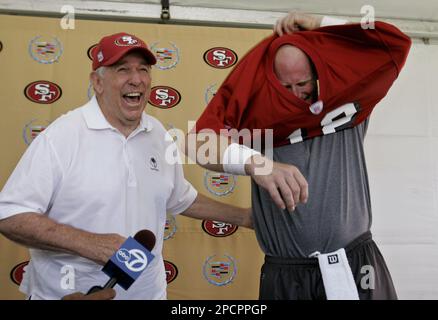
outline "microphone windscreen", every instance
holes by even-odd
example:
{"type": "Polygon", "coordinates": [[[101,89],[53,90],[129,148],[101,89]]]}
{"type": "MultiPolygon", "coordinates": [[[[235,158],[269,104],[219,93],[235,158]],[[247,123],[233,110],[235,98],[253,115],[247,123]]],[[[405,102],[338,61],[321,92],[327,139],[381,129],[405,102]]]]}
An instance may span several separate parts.
{"type": "Polygon", "coordinates": [[[156,240],[155,235],[149,230],[140,230],[135,234],[134,239],[150,251],[154,248],[156,240]]]}

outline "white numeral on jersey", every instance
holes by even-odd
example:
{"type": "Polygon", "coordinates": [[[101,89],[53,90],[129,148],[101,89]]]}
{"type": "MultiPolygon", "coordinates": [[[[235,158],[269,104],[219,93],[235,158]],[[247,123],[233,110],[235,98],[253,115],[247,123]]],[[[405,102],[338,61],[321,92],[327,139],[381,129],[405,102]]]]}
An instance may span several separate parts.
{"type": "Polygon", "coordinates": [[[302,132],[302,130],[300,129],[296,129],[292,134],[288,136],[288,140],[289,139],[291,144],[297,143],[303,141],[302,132]]]}
{"type": "Polygon", "coordinates": [[[353,103],[348,103],[328,113],[324,117],[321,122],[322,130],[324,135],[336,132],[336,128],[348,123],[352,120],[353,115],[358,111],[353,103]],[[343,113],[343,117],[339,117],[342,115],[343,113]]]}
{"type": "MultiPolygon", "coordinates": [[[[325,115],[321,122],[321,128],[323,135],[331,134],[336,132],[336,128],[338,128],[351,122],[354,115],[359,111],[354,103],[348,103],[344,105],[337,108],[330,112],[325,115]]],[[[288,136],[290,143],[293,144],[304,140],[303,133],[303,129],[298,129],[288,136]]]]}

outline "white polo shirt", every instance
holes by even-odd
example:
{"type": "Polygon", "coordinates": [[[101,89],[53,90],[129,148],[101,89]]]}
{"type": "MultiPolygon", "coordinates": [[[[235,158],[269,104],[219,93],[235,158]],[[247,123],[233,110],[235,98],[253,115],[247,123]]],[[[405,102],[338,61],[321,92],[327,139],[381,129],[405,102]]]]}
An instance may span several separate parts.
{"type": "MultiPolygon", "coordinates": [[[[35,212],[46,215],[55,221],[95,233],[117,233],[127,237],[143,229],[151,230],[156,236],[156,244],[152,252],[156,257],[127,292],[116,284],[117,299],[166,299],[166,280],[162,257],[163,236],[167,212],[177,215],[190,207],[197,195],[196,190],[184,179],[182,165],[166,162],[165,155],[171,139],[165,139],[166,131],[158,120],[144,113],[138,127],[127,139],[106,121],[94,96],[88,103],[58,118],[31,143],[4,187],[0,195],[0,219],[24,212],[35,212]]],[[[109,278],[101,271],[102,267],[87,259],[67,254],[30,248],[31,260],[26,269],[20,290],[33,298],[58,299],[65,295],[76,291],[87,292],[91,286],[105,284],[109,278]],[[74,288],[68,289],[69,283],[70,270],[74,270],[74,288]]]]}

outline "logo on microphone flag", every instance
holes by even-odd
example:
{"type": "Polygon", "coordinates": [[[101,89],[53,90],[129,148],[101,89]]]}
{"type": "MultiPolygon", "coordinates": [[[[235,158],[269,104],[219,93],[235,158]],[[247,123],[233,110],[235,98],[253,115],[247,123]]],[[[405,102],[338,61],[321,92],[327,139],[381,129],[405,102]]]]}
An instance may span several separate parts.
{"type": "Polygon", "coordinates": [[[119,285],[126,290],[127,290],[146,268],[154,258],[154,255],[147,249],[133,238],[129,237],[122,245],[120,249],[115,253],[101,271],[107,274],[110,278],[117,277],[119,285]]]}

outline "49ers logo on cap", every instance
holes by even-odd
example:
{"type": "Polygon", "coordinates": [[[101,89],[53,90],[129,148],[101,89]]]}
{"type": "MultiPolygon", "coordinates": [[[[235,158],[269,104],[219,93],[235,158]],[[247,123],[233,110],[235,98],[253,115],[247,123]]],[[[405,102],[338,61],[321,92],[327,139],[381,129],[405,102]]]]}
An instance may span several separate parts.
{"type": "Polygon", "coordinates": [[[25,261],[25,262],[20,263],[14,267],[13,268],[10,273],[10,277],[11,279],[15,284],[20,285],[22,281],[24,272],[24,268],[28,265],[29,261],[25,261]]]}
{"type": "Polygon", "coordinates": [[[130,35],[125,35],[115,40],[115,44],[119,46],[136,46],[140,45],[139,40],[134,37],[130,35]]]}
{"type": "Polygon", "coordinates": [[[165,86],[154,86],[151,90],[149,101],[150,104],[156,107],[164,109],[169,109],[175,107],[181,100],[181,96],[179,92],[175,89],[171,87],[165,86]]]}
{"type": "Polygon", "coordinates": [[[229,236],[236,232],[238,228],[238,226],[218,221],[207,220],[203,220],[202,225],[203,230],[208,234],[215,237],[224,237],[229,236]]]}
{"type": "Polygon", "coordinates": [[[237,55],[233,50],[223,47],[215,47],[210,49],[205,52],[203,57],[205,62],[212,67],[222,69],[228,68],[232,66],[236,63],[238,59],[237,55]]]}
{"type": "Polygon", "coordinates": [[[48,81],[40,80],[29,84],[25,87],[24,92],[25,96],[31,101],[36,103],[45,104],[49,104],[53,103],[59,99],[62,95],[62,91],[60,87],[56,84],[48,81]]]}
{"type": "Polygon", "coordinates": [[[169,261],[165,260],[164,259],[165,272],[166,276],[166,280],[168,284],[172,282],[176,278],[178,274],[178,270],[176,266],[176,265],[169,261]]]}

